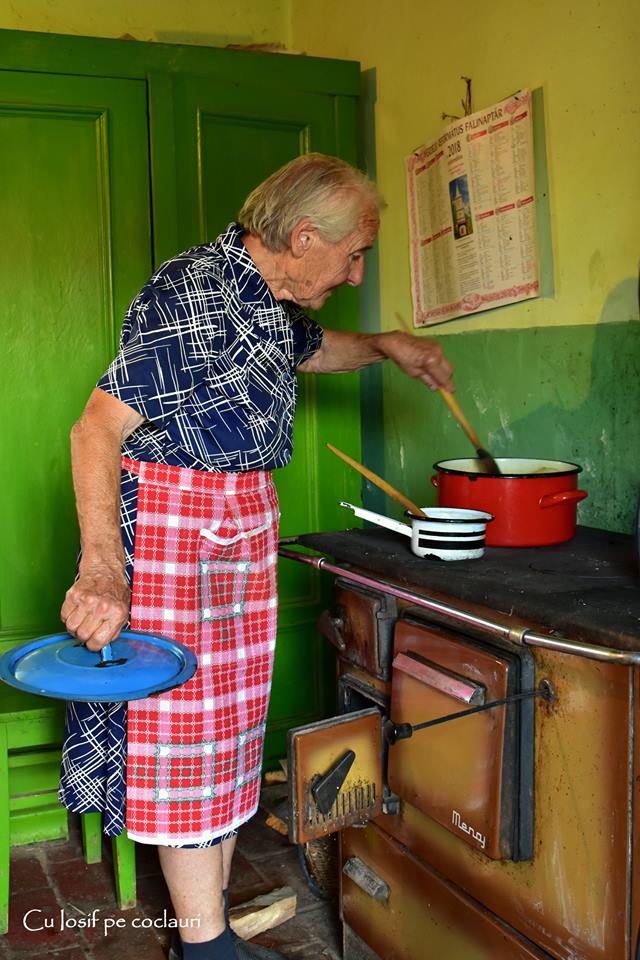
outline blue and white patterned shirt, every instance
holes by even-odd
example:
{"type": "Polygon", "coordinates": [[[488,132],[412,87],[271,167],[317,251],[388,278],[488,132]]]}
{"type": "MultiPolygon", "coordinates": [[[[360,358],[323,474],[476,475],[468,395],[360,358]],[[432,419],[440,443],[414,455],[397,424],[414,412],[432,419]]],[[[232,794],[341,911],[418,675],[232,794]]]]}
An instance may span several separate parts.
{"type": "Polygon", "coordinates": [[[320,348],[323,328],[307,317],[296,304],[276,301],[242,242],[243,229],[233,223],[214,242],[192,248],[163,264],[133,301],[125,317],[118,354],[96,386],[134,408],[146,420],[125,442],[122,453],[134,459],[218,472],[268,470],[286,465],[290,461],[297,389],[295,368],[320,348]]]}

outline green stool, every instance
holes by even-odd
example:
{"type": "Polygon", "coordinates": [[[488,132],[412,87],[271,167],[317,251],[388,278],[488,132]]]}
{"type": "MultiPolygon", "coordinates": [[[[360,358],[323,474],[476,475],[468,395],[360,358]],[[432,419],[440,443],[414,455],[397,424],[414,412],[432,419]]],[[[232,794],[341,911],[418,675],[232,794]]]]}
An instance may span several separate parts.
{"type": "MultiPolygon", "coordinates": [[[[66,813],[58,803],[56,792],[53,788],[43,791],[37,789],[37,782],[30,785],[33,792],[33,811],[29,814],[24,808],[24,797],[15,802],[11,800],[10,772],[28,786],[29,768],[38,769],[37,759],[58,748],[62,739],[64,716],[64,704],[21,692],[3,684],[0,688],[0,935],[6,933],[8,925],[9,877],[12,834],[18,832],[20,843],[65,837],[67,833],[66,813]]],[[[24,785],[19,792],[24,793],[24,785]]]]}
{"type": "MultiPolygon", "coordinates": [[[[65,708],[63,703],[24,693],[1,683],[0,688],[0,936],[7,932],[10,883],[10,852],[12,843],[25,843],[64,838],[68,835],[67,813],[57,800],[57,790],[50,785],[44,792],[40,782],[28,783],[44,765],[37,761],[48,760],[54,750],[58,753],[63,734],[65,708]],[[21,799],[11,798],[10,771],[13,780],[19,780],[21,799]],[[32,809],[24,809],[27,801],[32,802],[32,809]],[[29,801],[29,791],[33,790],[33,800],[29,801]]],[[[124,832],[112,841],[117,902],[120,908],[125,910],[136,905],[135,844],[124,832]]],[[[81,816],[85,859],[87,863],[100,862],[102,850],[101,813],[89,813],[81,816]]]]}
{"type": "MultiPolygon", "coordinates": [[[[125,829],[120,835],[112,839],[112,847],[117,900],[119,908],[123,910],[136,906],[136,887],[135,842],[129,839],[125,829]]],[[[102,813],[84,813],[81,818],[84,856],[87,864],[100,862],[102,855],[102,813]]]]}

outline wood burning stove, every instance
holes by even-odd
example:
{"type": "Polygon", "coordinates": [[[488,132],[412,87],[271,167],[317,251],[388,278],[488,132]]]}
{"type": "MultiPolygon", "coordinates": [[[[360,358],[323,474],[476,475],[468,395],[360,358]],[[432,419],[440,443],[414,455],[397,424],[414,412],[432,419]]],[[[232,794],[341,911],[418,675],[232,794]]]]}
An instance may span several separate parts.
{"type": "Polygon", "coordinates": [[[283,544],[280,553],[337,574],[333,606],[321,616],[320,629],[337,649],[340,716],[290,731],[291,837],[299,842],[341,830],[341,910],[344,923],[344,960],[487,960],[497,958],[553,958],[557,960],[637,960],[640,892],[632,874],[639,841],[637,665],[640,661],[640,600],[631,538],[580,529],[574,542],[544,549],[489,550],[483,560],[450,565],[415,559],[392,533],[353,530],[342,534],[308,535],[298,541],[333,558],[309,557],[283,544]]]}

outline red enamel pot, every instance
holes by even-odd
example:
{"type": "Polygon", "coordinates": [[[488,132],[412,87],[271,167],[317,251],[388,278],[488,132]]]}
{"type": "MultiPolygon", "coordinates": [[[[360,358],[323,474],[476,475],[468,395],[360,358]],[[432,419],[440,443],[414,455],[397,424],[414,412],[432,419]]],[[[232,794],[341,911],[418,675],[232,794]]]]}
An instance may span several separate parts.
{"type": "Polygon", "coordinates": [[[579,465],[563,461],[517,458],[496,458],[501,475],[482,474],[480,461],[476,459],[441,460],[433,466],[437,473],[431,479],[438,492],[438,505],[481,510],[493,515],[495,519],[487,528],[486,546],[527,547],[549,545],[570,540],[576,532],[576,504],[588,495],[586,491],[577,489],[577,475],[583,470],[579,465]]]}

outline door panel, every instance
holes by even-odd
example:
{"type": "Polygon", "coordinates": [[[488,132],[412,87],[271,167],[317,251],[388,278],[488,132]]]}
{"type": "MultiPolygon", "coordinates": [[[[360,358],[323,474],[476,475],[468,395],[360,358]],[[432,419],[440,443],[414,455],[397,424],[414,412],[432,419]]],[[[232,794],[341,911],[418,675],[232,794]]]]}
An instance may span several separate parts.
{"type": "Polygon", "coordinates": [[[0,277],[4,304],[1,468],[0,549],[4,561],[0,592],[0,640],[14,640],[60,630],[59,607],[73,577],[78,538],[69,463],[69,429],[80,414],[92,387],[114,353],[124,310],[151,269],[149,218],[146,99],[144,82],[22,73],[0,72],[0,181],[3,187],[3,228],[0,238],[0,277]]]}
{"type": "Polygon", "coordinates": [[[199,138],[201,146],[201,166],[199,170],[201,195],[200,210],[202,224],[200,235],[203,239],[214,237],[230,222],[236,219],[240,205],[251,189],[282,165],[305,151],[308,130],[307,125],[298,121],[284,122],[225,116],[203,111],[198,114],[199,138]]]}
{"type": "MultiPolygon", "coordinates": [[[[304,92],[274,90],[267,81],[261,86],[253,79],[237,83],[204,83],[200,77],[177,77],[172,86],[175,144],[177,242],[180,249],[215,238],[237,215],[249,191],[280,166],[311,149],[335,155],[338,149],[335,97],[304,92]]],[[[354,374],[320,378],[300,375],[298,406],[294,435],[294,455],[290,466],[274,474],[281,505],[281,537],[344,524],[338,503],[348,489],[359,497],[359,478],[325,450],[326,440],[358,457],[360,444],[358,376],[354,374]]],[[[281,755],[284,729],[319,715],[325,710],[329,690],[317,678],[327,676],[329,653],[319,640],[315,625],[320,610],[320,586],[316,572],[285,562],[280,569],[280,628],[266,752],[268,759],[281,755]],[[296,689],[299,708],[292,705],[291,690],[296,689]]],[[[357,329],[357,294],[349,289],[335,293],[319,318],[326,327],[357,329]]],[[[354,157],[354,132],[341,132],[341,143],[354,157]]],[[[154,128],[152,124],[152,154],[160,155],[153,147],[154,128]]]]}
{"type": "Polygon", "coordinates": [[[333,98],[323,95],[279,91],[243,83],[204,83],[200,77],[185,77],[176,78],[173,91],[175,127],[177,189],[180,198],[178,231],[181,248],[213,239],[237,214],[248,193],[277,168],[295,157],[311,150],[335,154],[336,140],[333,98]]]}

